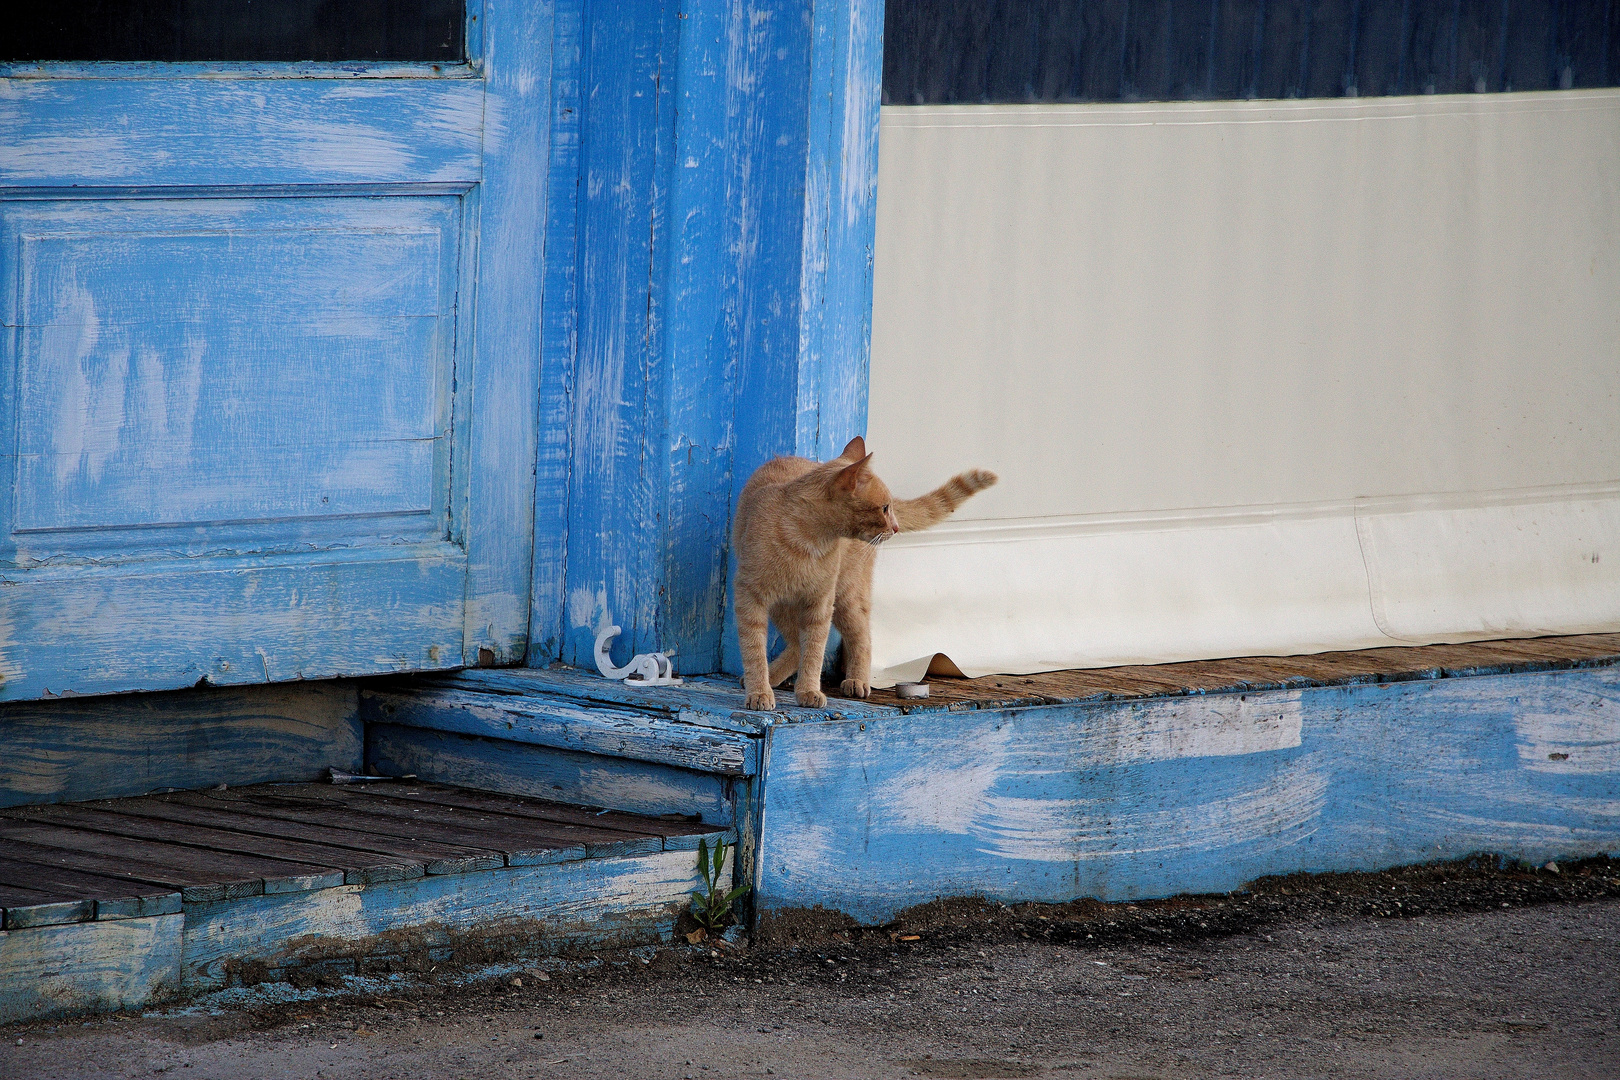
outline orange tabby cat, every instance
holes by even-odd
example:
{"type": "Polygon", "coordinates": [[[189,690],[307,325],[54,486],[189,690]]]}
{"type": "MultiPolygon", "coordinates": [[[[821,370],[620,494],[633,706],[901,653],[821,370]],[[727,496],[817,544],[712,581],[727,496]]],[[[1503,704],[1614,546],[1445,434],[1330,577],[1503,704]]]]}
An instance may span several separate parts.
{"type": "Polygon", "coordinates": [[[855,437],[835,460],[820,464],[798,457],[778,457],[762,465],[748,480],[739,499],[733,534],[738,563],[735,609],[748,710],[774,709],[774,688],[796,671],[795,696],[800,705],[819,708],[827,703],[819,683],[830,625],[837,625],[845,645],[844,696],[866,698],[870,691],[870,602],[877,545],[898,532],[924,529],[943,520],[971,495],[997,482],[994,474],[979,469],[959,474],[934,491],[913,500],[893,501],[886,485],[872,473],[863,438],[855,437]],[[774,622],[788,645],[782,654],[767,665],[767,621],[774,622]]]}

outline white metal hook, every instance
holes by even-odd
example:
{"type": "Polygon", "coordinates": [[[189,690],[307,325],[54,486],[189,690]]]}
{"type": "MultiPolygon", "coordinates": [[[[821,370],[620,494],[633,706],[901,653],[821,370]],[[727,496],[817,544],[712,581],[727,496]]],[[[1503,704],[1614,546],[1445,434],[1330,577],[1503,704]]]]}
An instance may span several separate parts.
{"type": "Polygon", "coordinates": [[[682,680],[676,677],[670,657],[674,654],[674,650],[635,655],[629,664],[623,667],[615,667],[612,662],[609,642],[622,631],[617,625],[607,627],[600,632],[596,640],[595,657],[599,671],[606,679],[621,680],[630,685],[645,686],[665,686],[682,685],[682,680]]]}

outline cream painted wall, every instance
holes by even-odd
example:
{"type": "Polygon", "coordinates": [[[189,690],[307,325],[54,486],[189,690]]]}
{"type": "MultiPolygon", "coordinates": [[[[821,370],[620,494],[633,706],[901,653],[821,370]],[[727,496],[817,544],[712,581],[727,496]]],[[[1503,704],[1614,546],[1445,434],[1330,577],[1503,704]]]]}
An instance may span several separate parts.
{"type": "Polygon", "coordinates": [[[1342,101],[888,108],[883,112],[869,437],[880,472],[901,495],[920,492],[964,466],[992,467],[1004,478],[941,530],[891,543],[880,562],[875,631],[880,682],[916,674],[936,650],[975,673],[1620,628],[1620,119],[1620,92],[1595,91],[1342,101]]]}

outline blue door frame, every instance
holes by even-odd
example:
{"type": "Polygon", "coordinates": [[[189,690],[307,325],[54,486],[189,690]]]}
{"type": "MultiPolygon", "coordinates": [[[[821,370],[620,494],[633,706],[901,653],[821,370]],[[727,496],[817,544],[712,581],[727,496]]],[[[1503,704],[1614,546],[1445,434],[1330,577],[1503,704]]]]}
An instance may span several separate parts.
{"type": "Polygon", "coordinates": [[[522,660],[527,633],[543,186],[550,77],[550,8],[468,4],[469,62],[456,65],[18,64],[0,80],[0,312],[0,468],[0,700],[272,681],[522,660]]]}
{"type": "Polygon", "coordinates": [[[590,663],[596,630],[608,617],[626,628],[619,650],[677,649],[687,673],[722,667],[730,509],[743,478],[774,453],[827,455],[864,427],[882,34],[882,0],[472,2],[467,65],[67,65],[0,71],[0,283],[5,314],[0,461],[29,503],[0,504],[0,700],[502,664],[590,663]],[[203,365],[201,411],[175,413],[172,388],[185,363],[182,327],[148,333],[163,354],[145,391],[131,378],[114,418],[135,415],[143,393],[162,405],[99,458],[29,410],[66,401],[63,377],[110,361],[29,344],[53,316],[28,304],[53,267],[27,238],[77,228],[64,272],[79,273],[99,238],[122,233],[224,237],[101,257],[91,291],[137,313],[147,290],[177,312],[195,279],[240,280],[196,305],[214,366],[203,365]],[[316,338],[356,315],[366,336],[391,319],[432,327],[423,346],[324,353],[316,338]],[[231,336],[239,323],[263,322],[262,340],[319,308],[308,347],[254,346],[231,336]],[[390,460],[376,476],[356,471],[356,444],[390,460]],[[414,293],[387,292],[385,282],[418,278],[414,293]],[[190,458],[164,459],[173,434],[190,458]]]}
{"type": "Polygon", "coordinates": [[[828,457],[865,426],[883,16],[882,0],[768,0],[745,5],[715,0],[561,0],[557,7],[534,566],[528,664],[591,664],[596,630],[609,620],[625,628],[615,652],[677,649],[683,673],[718,671],[724,662],[730,514],[735,495],[754,467],[778,453],[828,457]]]}

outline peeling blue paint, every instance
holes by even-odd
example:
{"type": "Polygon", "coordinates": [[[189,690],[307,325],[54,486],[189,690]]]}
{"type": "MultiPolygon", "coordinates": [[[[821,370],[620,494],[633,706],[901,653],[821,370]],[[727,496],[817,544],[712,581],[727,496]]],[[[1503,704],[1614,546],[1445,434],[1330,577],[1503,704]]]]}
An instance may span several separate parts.
{"type": "Polygon", "coordinates": [[[1493,852],[1536,861],[1620,851],[1620,669],[1609,668],[962,712],[936,710],[860,721],[774,726],[768,731],[756,904],[761,911],[820,905],[878,925],[910,905],[945,896],[976,895],[1006,901],[1118,900],[1233,890],[1265,874],[1373,869],[1493,852]]]}

